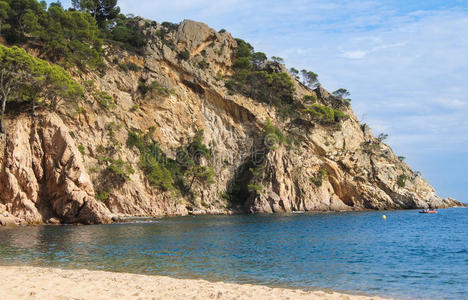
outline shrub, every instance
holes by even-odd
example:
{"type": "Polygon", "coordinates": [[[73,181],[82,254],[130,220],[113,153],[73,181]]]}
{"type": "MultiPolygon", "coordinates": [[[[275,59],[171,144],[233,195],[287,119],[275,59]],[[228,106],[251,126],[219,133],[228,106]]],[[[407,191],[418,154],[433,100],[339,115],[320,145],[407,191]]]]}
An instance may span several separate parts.
{"type": "Polygon", "coordinates": [[[218,81],[223,80],[224,77],[222,73],[218,71],[216,75],[215,80],[218,81]]]}
{"type": "Polygon", "coordinates": [[[128,132],[127,143],[127,147],[131,149],[132,149],[135,147],[141,151],[146,147],[145,141],[144,138],[139,132],[135,131],[130,131],[128,132]]]}
{"type": "Polygon", "coordinates": [[[292,106],[295,87],[288,73],[282,72],[276,72],[273,70],[262,70],[261,67],[267,58],[265,54],[261,52],[254,52],[254,48],[248,43],[241,39],[236,39],[238,45],[236,54],[236,58],[233,64],[233,68],[235,72],[231,79],[225,85],[231,95],[236,92],[252,98],[260,102],[266,102],[276,107],[280,116],[285,118],[297,114],[292,106]]]}
{"type": "Polygon", "coordinates": [[[275,149],[276,145],[280,145],[285,143],[286,139],[285,135],[281,132],[281,130],[276,127],[272,124],[270,119],[268,117],[264,130],[265,135],[264,142],[265,146],[270,150],[271,150],[275,149]]]}
{"type": "Polygon", "coordinates": [[[160,95],[167,96],[168,96],[175,93],[175,90],[164,86],[157,81],[153,81],[148,86],[144,81],[140,80],[140,82],[138,86],[138,90],[144,97],[147,93],[152,92],[154,92],[160,95]]]}
{"type": "Polygon", "coordinates": [[[184,60],[188,60],[190,57],[190,53],[188,51],[184,50],[180,52],[179,51],[178,57],[179,59],[184,60]]]}
{"type": "Polygon", "coordinates": [[[361,143],[362,148],[363,146],[364,151],[368,153],[372,153],[373,151],[377,151],[381,150],[380,144],[379,142],[369,141],[370,140],[361,143]]]}
{"type": "Polygon", "coordinates": [[[305,102],[316,103],[317,101],[317,97],[314,95],[307,95],[303,97],[303,101],[305,102]]]}
{"type": "Polygon", "coordinates": [[[141,68],[139,66],[132,62],[131,62],[127,64],[127,68],[131,71],[132,71],[136,72],[141,70],[141,68]]]}
{"type": "Polygon", "coordinates": [[[377,138],[378,141],[381,142],[382,142],[387,139],[389,135],[384,133],[380,133],[378,137],[377,138]]]}
{"type": "Polygon", "coordinates": [[[78,151],[83,155],[85,154],[85,148],[81,143],[78,147],[78,151]]]}
{"type": "Polygon", "coordinates": [[[240,57],[235,60],[233,65],[234,69],[243,70],[250,70],[252,67],[251,61],[249,57],[240,57]]]}
{"type": "Polygon", "coordinates": [[[95,197],[95,199],[103,202],[107,201],[110,197],[110,195],[108,191],[104,191],[102,192],[96,192],[95,197]]]}
{"type": "Polygon", "coordinates": [[[124,161],[120,158],[119,158],[115,160],[114,159],[110,159],[106,160],[110,163],[107,168],[107,169],[116,176],[123,182],[130,180],[130,175],[135,173],[133,172],[135,172],[133,168],[129,163],[124,161]]]}
{"type": "Polygon", "coordinates": [[[151,140],[151,129],[147,134],[143,135],[139,132],[132,131],[128,132],[127,145],[130,149],[137,148],[140,153],[140,167],[144,173],[150,184],[164,191],[177,190],[184,194],[190,193],[194,182],[212,184],[215,174],[213,169],[209,166],[201,166],[201,160],[202,156],[208,160],[211,156],[209,148],[203,144],[203,132],[199,131],[185,147],[180,147],[177,151],[177,160],[169,159],[161,149],[158,144],[151,140]]]}
{"type": "Polygon", "coordinates": [[[339,110],[336,110],[331,107],[317,104],[313,104],[313,105],[306,108],[303,112],[309,114],[313,120],[325,125],[334,125],[339,122],[350,117],[339,110]]]}
{"type": "Polygon", "coordinates": [[[175,46],[174,42],[171,40],[170,40],[163,38],[162,40],[162,44],[167,46],[168,47],[173,50],[175,50],[176,47],[175,46]]]}
{"type": "Polygon", "coordinates": [[[224,192],[220,194],[220,197],[225,200],[227,201],[231,201],[231,195],[229,193],[225,192],[224,192]]]}
{"type": "Polygon", "coordinates": [[[219,33],[222,34],[226,32],[226,29],[222,28],[224,29],[219,30],[219,33]]]}
{"type": "Polygon", "coordinates": [[[311,178],[311,181],[318,187],[322,186],[324,180],[328,180],[328,173],[326,169],[322,168],[321,168],[317,174],[311,178]]]}
{"type": "Polygon", "coordinates": [[[405,187],[406,183],[406,181],[410,178],[404,174],[400,174],[402,175],[398,175],[397,180],[397,182],[398,186],[402,188],[405,187]]]}
{"type": "Polygon", "coordinates": [[[293,105],[293,98],[295,89],[292,81],[287,73],[269,73],[265,71],[254,71],[252,72],[248,71],[245,73],[240,72],[235,76],[236,81],[233,87],[233,89],[261,102],[265,102],[276,107],[281,114],[285,117],[295,114],[295,111],[293,105]]]}
{"type": "Polygon", "coordinates": [[[112,96],[110,95],[105,91],[97,91],[96,93],[95,91],[94,97],[101,106],[106,109],[110,109],[115,108],[116,105],[114,100],[112,96]]]}
{"type": "MultiPolygon", "coordinates": [[[[203,143],[203,130],[199,130],[195,135],[191,142],[190,142],[186,148],[187,152],[195,159],[193,160],[197,160],[199,155],[207,159],[210,159],[211,157],[210,149],[203,143]]],[[[200,161],[196,161],[197,164],[200,161]]]]}
{"type": "Polygon", "coordinates": [[[204,60],[203,60],[201,61],[200,61],[198,65],[200,69],[204,70],[205,69],[210,65],[204,60]]]}
{"type": "Polygon", "coordinates": [[[147,40],[145,36],[142,32],[138,25],[138,18],[128,18],[121,14],[118,17],[115,24],[110,31],[107,36],[111,39],[122,43],[122,48],[133,51],[141,49],[146,46],[147,40]]]}
{"type": "Polygon", "coordinates": [[[167,191],[173,189],[173,174],[158,161],[158,158],[153,156],[149,153],[146,153],[143,159],[140,160],[140,166],[144,173],[145,173],[146,177],[151,184],[159,188],[164,191],[167,191]]]}
{"type": "Polygon", "coordinates": [[[161,25],[167,29],[169,31],[174,31],[178,30],[179,24],[169,22],[165,21],[164,23],[163,21],[161,25]]]}
{"type": "Polygon", "coordinates": [[[225,86],[230,92],[234,92],[236,87],[236,82],[233,80],[228,80],[227,82],[226,80],[225,86]]]}
{"type": "Polygon", "coordinates": [[[119,68],[126,73],[129,71],[137,72],[141,70],[141,67],[132,62],[125,64],[118,63],[119,68]]]}
{"type": "Polygon", "coordinates": [[[263,189],[260,185],[252,184],[248,184],[248,191],[250,192],[261,193],[263,189]]]}
{"type": "Polygon", "coordinates": [[[116,122],[108,122],[105,127],[107,131],[107,136],[109,139],[111,144],[109,145],[111,146],[106,149],[109,150],[115,150],[119,148],[120,148],[120,143],[117,138],[115,132],[115,131],[120,129],[120,126],[116,124],[114,123],[116,122]]]}

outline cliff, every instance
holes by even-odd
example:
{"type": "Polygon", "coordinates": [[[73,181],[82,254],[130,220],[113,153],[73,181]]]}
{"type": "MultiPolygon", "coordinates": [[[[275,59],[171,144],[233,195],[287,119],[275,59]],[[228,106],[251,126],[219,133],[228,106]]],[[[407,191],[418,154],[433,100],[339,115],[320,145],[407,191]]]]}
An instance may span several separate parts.
{"type": "MultiPolygon", "coordinates": [[[[116,44],[108,43],[105,47],[105,70],[84,73],[71,70],[72,74],[86,88],[86,99],[77,104],[64,103],[55,111],[44,108],[34,117],[24,113],[7,112],[6,124],[8,132],[0,137],[0,185],[0,223],[108,223],[114,217],[228,213],[237,212],[270,213],[306,211],[425,208],[429,206],[443,208],[462,204],[452,199],[441,199],[427,182],[396,156],[388,146],[373,136],[367,126],[360,124],[347,101],[330,94],[320,86],[313,91],[288,74],[295,86],[293,103],[289,106],[296,112],[283,118],[275,105],[257,100],[245,93],[239,93],[227,88],[229,79],[233,76],[238,42],[227,32],[219,33],[201,23],[186,20],[171,31],[159,24],[141,19],[139,25],[149,41],[140,55],[124,50],[116,44]],[[341,117],[328,122],[310,108],[328,107],[341,117]]],[[[288,72],[280,63],[264,62],[262,68],[271,73],[288,72]]]]}

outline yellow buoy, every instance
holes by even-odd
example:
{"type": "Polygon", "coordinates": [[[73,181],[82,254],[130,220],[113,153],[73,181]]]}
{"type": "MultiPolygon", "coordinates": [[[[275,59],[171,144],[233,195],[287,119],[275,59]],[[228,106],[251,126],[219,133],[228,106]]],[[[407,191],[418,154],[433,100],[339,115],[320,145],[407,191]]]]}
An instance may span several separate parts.
{"type": "Polygon", "coordinates": [[[382,217],[385,221],[386,218],[386,215],[382,215],[382,217]]]}

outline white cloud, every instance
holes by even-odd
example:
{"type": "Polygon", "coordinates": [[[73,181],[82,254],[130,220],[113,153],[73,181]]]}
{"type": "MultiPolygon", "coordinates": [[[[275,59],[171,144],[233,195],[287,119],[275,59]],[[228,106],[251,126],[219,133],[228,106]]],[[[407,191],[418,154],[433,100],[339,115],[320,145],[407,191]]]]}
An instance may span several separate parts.
{"type": "Polygon", "coordinates": [[[360,50],[357,50],[353,51],[342,51],[342,52],[339,56],[351,59],[361,59],[368,55],[371,52],[369,51],[360,50]]]}
{"type": "MultiPolygon", "coordinates": [[[[342,53],[338,55],[341,57],[352,59],[362,59],[369,55],[370,54],[377,51],[391,48],[405,46],[405,43],[393,43],[395,44],[381,45],[377,46],[367,50],[340,50],[341,52],[342,53]]],[[[362,38],[358,39],[362,41],[362,38]]]]}
{"type": "Polygon", "coordinates": [[[443,98],[438,98],[434,99],[434,103],[439,105],[445,108],[452,109],[463,109],[468,107],[468,101],[459,99],[448,98],[442,97],[443,98]]]}

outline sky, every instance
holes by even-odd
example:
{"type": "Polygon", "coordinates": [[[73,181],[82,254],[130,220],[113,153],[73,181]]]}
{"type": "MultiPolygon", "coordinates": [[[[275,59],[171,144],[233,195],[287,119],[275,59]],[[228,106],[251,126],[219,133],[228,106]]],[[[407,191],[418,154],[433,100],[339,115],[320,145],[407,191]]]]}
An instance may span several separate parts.
{"type": "MultiPolygon", "coordinates": [[[[468,0],[347,0],[252,0],[183,0],[179,1],[121,0],[117,3],[125,14],[130,13],[160,22],[168,21],[177,23],[185,19],[201,21],[218,30],[223,28],[252,44],[257,51],[284,58],[287,67],[304,68],[318,73],[321,84],[330,91],[343,87],[350,91],[354,110],[361,121],[369,124],[374,134],[385,133],[390,134],[387,142],[398,155],[404,156],[413,170],[421,172],[442,197],[453,197],[463,202],[468,202],[468,177],[465,172],[468,167],[468,0]]],[[[66,8],[70,1],[61,1],[66,8]]]]}

